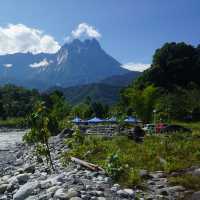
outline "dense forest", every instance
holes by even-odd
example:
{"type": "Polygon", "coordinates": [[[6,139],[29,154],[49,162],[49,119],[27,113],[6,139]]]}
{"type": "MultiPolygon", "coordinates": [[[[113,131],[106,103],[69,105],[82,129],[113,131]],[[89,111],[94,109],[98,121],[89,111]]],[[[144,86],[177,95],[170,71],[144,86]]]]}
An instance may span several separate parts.
{"type": "Polygon", "coordinates": [[[183,43],[173,43],[165,43],[161,48],[156,50],[153,56],[153,61],[151,67],[147,70],[127,88],[122,91],[120,104],[119,105],[124,112],[131,114],[135,113],[137,115],[144,121],[148,121],[152,120],[153,114],[153,110],[158,113],[158,118],[161,119],[196,120],[200,119],[200,81],[199,77],[200,71],[200,46],[196,47],[183,43]]]}

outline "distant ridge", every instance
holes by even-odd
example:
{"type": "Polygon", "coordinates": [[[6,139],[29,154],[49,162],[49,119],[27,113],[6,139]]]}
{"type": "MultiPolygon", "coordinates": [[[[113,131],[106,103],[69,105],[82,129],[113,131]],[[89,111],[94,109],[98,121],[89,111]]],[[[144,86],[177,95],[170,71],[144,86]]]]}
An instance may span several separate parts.
{"type": "Polygon", "coordinates": [[[80,86],[68,87],[69,88],[56,87],[50,88],[47,92],[49,93],[55,90],[58,90],[62,92],[68,101],[72,104],[77,104],[82,102],[88,97],[89,97],[94,101],[96,101],[110,105],[114,104],[119,100],[120,92],[122,88],[127,86],[132,83],[133,80],[141,74],[141,73],[130,72],[128,73],[123,75],[113,76],[101,81],[100,83],[94,83],[80,86]]]}
{"type": "MultiPolygon", "coordinates": [[[[116,60],[105,52],[101,47],[98,41],[94,39],[82,41],[76,39],[70,43],[64,44],[58,52],[54,54],[49,54],[43,53],[34,55],[30,53],[18,53],[10,55],[4,55],[0,56],[0,84],[2,85],[8,83],[10,83],[30,88],[36,88],[42,90],[47,89],[51,87],[58,86],[66,88],[66,87],[83,85],[98,82],[109,77],[117,77],[128,73],[129,71],[121,67],[121,63],[116,60]]],[[[109,84],[112,82],[107,80],[109,84]]],[[[115,78],[114,81],[119,78],[115,78]]]]}

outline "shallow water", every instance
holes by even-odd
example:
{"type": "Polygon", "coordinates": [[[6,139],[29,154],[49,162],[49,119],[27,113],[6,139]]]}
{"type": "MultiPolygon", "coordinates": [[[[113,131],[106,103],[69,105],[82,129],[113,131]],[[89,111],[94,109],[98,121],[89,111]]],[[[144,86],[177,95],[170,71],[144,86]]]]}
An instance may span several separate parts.
{"type": "Polygon", "coordinates": [[[28,131],[26,130],[1,130],[0,128],[0,151],[9,150],[9,148],[15,146],[16,143],[20,143],[22,140],[23,135],[28,131]]]}

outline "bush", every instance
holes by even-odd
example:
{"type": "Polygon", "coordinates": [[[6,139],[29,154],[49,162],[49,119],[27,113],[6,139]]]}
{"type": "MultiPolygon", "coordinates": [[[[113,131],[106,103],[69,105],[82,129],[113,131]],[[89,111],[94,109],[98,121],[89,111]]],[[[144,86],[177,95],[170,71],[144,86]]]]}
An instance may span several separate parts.
{"type": "Polygon", "coordinates": [[[114,180],[125,186],[140,185],[142,180],[139,175],[139,170],[144,169],[151,171],[163,170],[169,172],[189,167],[196,164],[200,164],[199,154],[200,150],[200,142],[194,138],[190,135],[186,134],[175,134],[168,137],[162,136],[159,137],[157,136],[146,137],[143,144],[138,144],[124,136],[117,136],[112,138],[108,138],[99,136],[85,136],[83,142],[78,145],[73,145],[73,148],[69,152],[65,153],[63,158],[66,164],[71,156],[77,157],[98,165],[105,169],[108,174],[113,177],[114,180]]]}

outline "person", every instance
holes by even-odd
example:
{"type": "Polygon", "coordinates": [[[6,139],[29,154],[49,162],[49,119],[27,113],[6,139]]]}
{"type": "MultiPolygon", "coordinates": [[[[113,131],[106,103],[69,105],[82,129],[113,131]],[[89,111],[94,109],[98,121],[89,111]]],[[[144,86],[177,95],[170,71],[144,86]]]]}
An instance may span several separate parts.
{"type": "Polygon", "coordinates": [[[135,140],[137,142],[142,142],[145,135],[144,129],[143,131],[142,128],[139,126],[135,126],[132,132],[131,133],[131,139],[135,140]]]}

